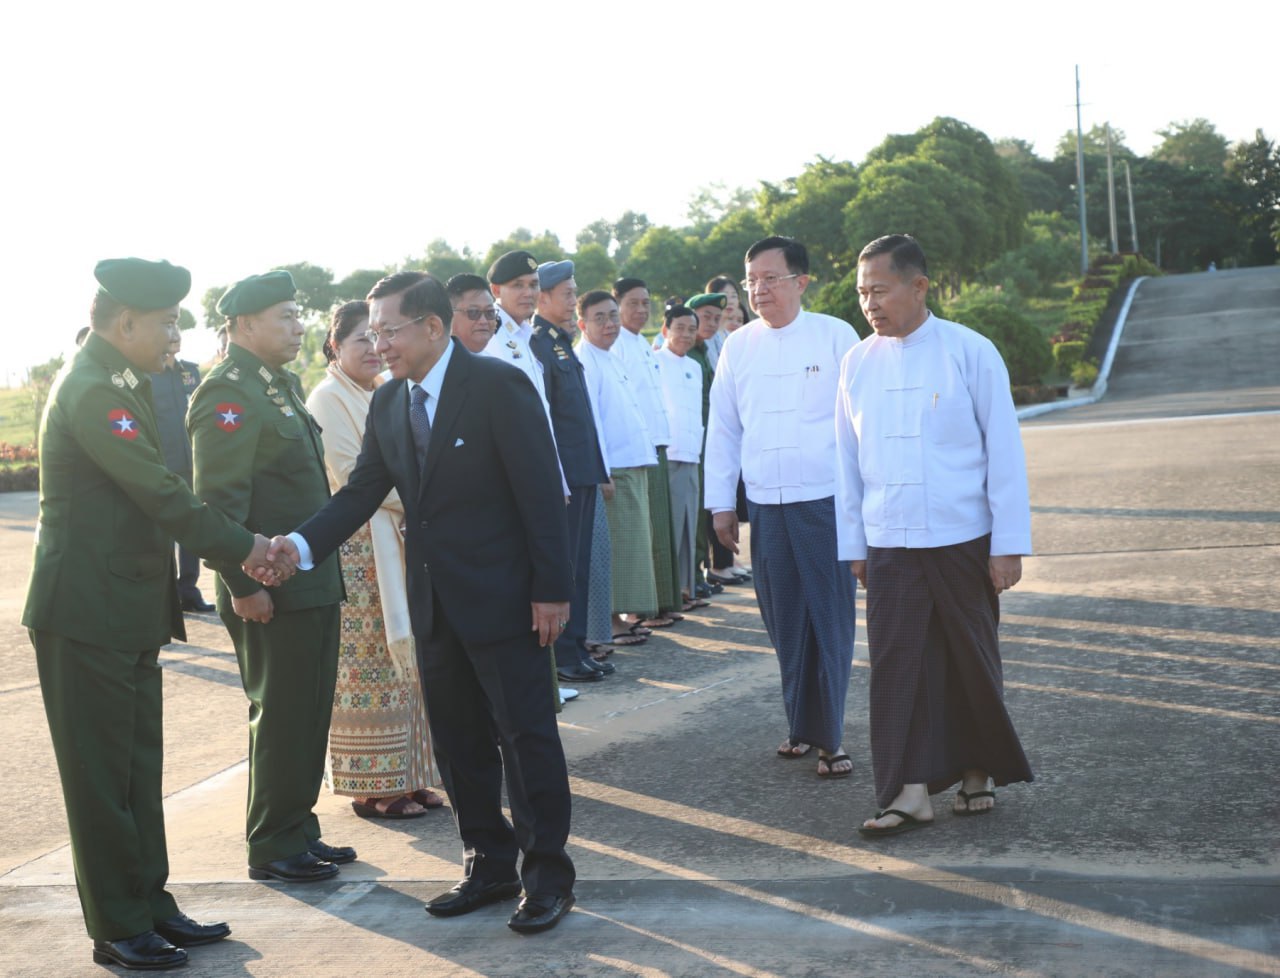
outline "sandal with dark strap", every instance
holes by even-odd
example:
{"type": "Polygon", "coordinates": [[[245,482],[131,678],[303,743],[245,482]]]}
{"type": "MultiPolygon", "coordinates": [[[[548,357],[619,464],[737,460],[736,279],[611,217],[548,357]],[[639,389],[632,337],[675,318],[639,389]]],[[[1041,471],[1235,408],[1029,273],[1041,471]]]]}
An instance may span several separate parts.
{"type": "Polygon", "coordinates": [[[781,757],[788,759],[796,759],[804,757],[812,751],[812,745],[806,744],[802,742],[792,742],[788,737],[777,749],[776,753],[781,757]],[[797,752],[796,748],[804,748],[797,752]]]}
{"type": "Polygon", "coordinates": [[[675,621],[671,618],[659,616],[654,618],[642,620],[636,623],[642,628],[655,629],[668,628],[675,624],[675,621]]]}
{"type": "Polygon", "coordinates": [[[873,818],[877,820],[890,815],[896,816],[902,820],[898,825],[884,827],[866,826],[860,826],[858,830],[861,835],[868,837],[879,837],[895,835],[930,826],[934,823],[932,819],[925,820],[919,819],[903,811],[896,809],[886,809],[877,812],[873,818]]]}
{"type": "Polygon", "coordinates": [[[424,808],[429,809],[442,807],[445,803],[444,798],[436,792],[429,789],[418,789],[411,793],[410,798],[424,808]]]}
{"type": "Polygon", "coordinates": [[[417,818],[427,814],[427,809],[408,796],[401,796],[393,800],[384,807],[379,807],[378,803],[387,799],[368,799],[365,803],[354,799],[351,804],[353,810],[360,818],[395,820],[417,818]],[[415,805],[415,810],[409,807],[415,805]]]}
{"type": "Polygon", "coordinates": [[[614,634],[610,643],[621,647],[636,646],[643,644],[647,641],[647,636],[628,632],[614,634]]]}
{"type": "Polygon", "coordinates": [[[845,753],[830,755],[820,755],[818,764],[825,764],[827,769],[825,774],[821,769],[817,771],[818,776],[825,779],[836,779],[849,776],[852,772],[851,758],[845,753]],[[850,764],[849,770],[834,771],[834,764],[849,760],[850,764]]]}
{"type": "Polygon", "coordinates": [[[995,796],[994,790],[983,790],[968,792],[960,788],[957,792],[957,798],[964,802],[965,808],[960,809],[953,807],[953,814],[960,816],[973,816],[990,814],[995,808],[994,804],[990,807],[979,809],[970,809],[969,804],[973,799],[989,797],[994,800],[995,796]]]}

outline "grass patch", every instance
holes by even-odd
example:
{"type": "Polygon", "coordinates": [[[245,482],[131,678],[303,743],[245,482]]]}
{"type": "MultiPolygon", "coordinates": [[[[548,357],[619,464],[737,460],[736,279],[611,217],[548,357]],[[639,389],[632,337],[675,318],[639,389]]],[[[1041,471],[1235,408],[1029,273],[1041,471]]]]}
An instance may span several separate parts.
{"type": "Polygon", "coordinates": [[[36,438],[36,423],[31,391],[21,388],[0,389],[0,443],[24,446],[34,445],[36,438]]]}

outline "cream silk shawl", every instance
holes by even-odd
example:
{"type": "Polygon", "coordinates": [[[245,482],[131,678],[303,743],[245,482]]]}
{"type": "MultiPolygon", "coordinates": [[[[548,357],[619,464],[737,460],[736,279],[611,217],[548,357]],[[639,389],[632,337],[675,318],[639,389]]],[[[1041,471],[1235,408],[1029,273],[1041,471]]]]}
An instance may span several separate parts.
{"type": "MultiPolygon", "coordinates": [[[[398,528],[404,517],[404,507],[394,488],[370,521],[378,588],[380,593],[387,644],[391,658],[404,677],[416,676],[415,654],[407,601],[404,540],[398,528]]],[[[321,426],[327,472],[331,490],[335,492],[347,483],[360,451],[372,395],[349,378],[334,362],[307,399],[306,406],[321,426]]]]}

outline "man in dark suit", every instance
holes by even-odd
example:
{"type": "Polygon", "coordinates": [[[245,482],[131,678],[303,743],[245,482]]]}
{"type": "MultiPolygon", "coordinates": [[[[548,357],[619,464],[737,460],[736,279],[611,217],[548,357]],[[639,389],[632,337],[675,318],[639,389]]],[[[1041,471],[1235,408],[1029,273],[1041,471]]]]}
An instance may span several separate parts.
{"type": "Polygon", "coordinates": [[[370,332],[393,377],[373,397],[360,456],[347,486],[293,534],[272,543],[306,567],[329,555],[370,516],[394,487],[406,505],[406,564],[411,614],[435,753],[464,844],[464,880],[426,905],[433,916],[455,916],[496,901],[526,893],[508,926],[524,934],[549,929],[573,906],[574,866],[565,851],[571,808],[567,769],[554,715],[555,695],[545,650],[567,625],[572,584],[564,501],[551,432],[537,392],[526,376],[499,360],[473,355],[449,337],[452,306],[442,284],[427,274],[407,271],[382,279],[370,293],[370,332]],[[504,769],[515,830],[502,814],[501,791],[504,769]]]}

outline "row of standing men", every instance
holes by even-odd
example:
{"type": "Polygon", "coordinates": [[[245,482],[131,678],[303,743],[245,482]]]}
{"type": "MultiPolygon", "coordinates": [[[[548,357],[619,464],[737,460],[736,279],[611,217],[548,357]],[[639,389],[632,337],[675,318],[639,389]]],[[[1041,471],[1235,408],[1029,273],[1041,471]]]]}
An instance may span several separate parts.
{"type": "MultiPolygon", "coordinates": [[[[42,430],[41,530],[25,622],[32,630],[67,803],[81,894],[96,956],[158,965],[186,959],[170,944],[220,939],[226,925],[195,926],[168,897],[155,748],[72,758],[100,723],[58,676],[103,635],[71,635],[46,612],[77,591],[62,574],[69,528],[85,529],[86,488],[102,491],[149,543],[123,562],[118,539],[99,540],[102,560],[86,569],[124,589],[109,602],[139,620],[106,640],[131,671],[115,706],[155,716],[134,737],[151,738],[159,718],[157,650],[182,624],[125,599],[163,590],[153,569],[166,534],[207,554],[218,573],[218,609],[234,640],[250,709],[249,875],[290,881],[328,878],[355,852],[323,843],[314,813],[333,698],[342,579],[332,553],[378,512],[393,487],[400,494],[408,613],[438,761],[464,843],[464,880],[427,907],[443,917],[525,892],[511,928],[527,933],[552,927],[573,904],[567,775],[553,717],[554,676],[535,652],[558,638],[589,668],[585,634],[564,642],[580,592],[584,533],[570,530],[577,470],[556,422],[554,399],[539,393],[535,375],[579,374],[595,424],[615,361],[600,359],[619,332],[617,300],[603,292],[579,300],[582,367],[565,352],[568,334],[553,321],[537,324],[555,359],[519,384],[509,367],[486,366],[448,338],[462,305],[430,276],[404,272],[375,286],[363,339],[385,361],[393,380],[370,395],[362,441],[347,483],[329,503],[320,433],[286,364],[297,355],[302,327],[287,272],[237,282],[219,305],[229,319],[230,353],[196,392],[189,417],[201,506],[162,468],[149,389],[132,368],[155,369],[173,331],[185,270],[125,259],[100,264],[93,334],[54,390],[42,430]],[[74,811],[105,796],[129,845],[112,853],[102,826],[82,826],[74,811]],[[504,771],[516,827],[495,808],[504,771]],[[104,764],[91,789],[75,773],[94,760],[104,764]],[[262,536],[299,528],[264,552],[262,536]],[[298,565],[307,572],[266,590],[298,565]],[[262,532],[252,539],[225,517],[262,532]],[[587,358],[596,363],[592,401],[587,358]]],[[[837,463],[835,430],[861,432],[861,414],[842,427],[832,423],[837,391],[846,399],[857,378],[836,379],[856,338],[848,324],[800,308],[809,273],[803,245],[770,237],[747,252],[745,289],[762,321],[724,344],[710,395],[705,499],[721,544],[736,550],[738,472],[745,480],[761,609],[782,668],[788,735],[778,753],[792,758],[819,746],[819,775],[839,778],[853,767],[840,745],[853,639],[853,569],[866,580],[857,552],[879,533],[849,487],[868,476],[856,438],[837,463]]],[[[875,341],[964,330],[927,315],[923,258],[891,252],[870,255],[868,269],[887,253],[891,278],[921,300],[886,334],[868,310],[876,291],[862,293],[875,341]]],[[[977,763],[967,747],[960,767],[970,797],[985,793],[988,773],[1000,783],[1031,778],[1025,763],[977,763]]],[[[667,358],[678,360],[697,309],[676,310],[664,323],[667,358]]],[[[626,468],[656,469],[633,427],[617,447],[626,468]]],[[[975,722],[975,704],[946,700],[940,731],[975,722]]],[[[619,484],[598,477],[613,443],[599,422],[596,479],[577,483],[579,490],[619,484]]],[[[872,830],[929,824],[916,812],[878,813],[872,830]]],[[[523,355],[511,318],[489,340],[523,355]]],[[[628,598],[610,609],[648,615],[667,609],[628,598]]],[[[955,651],[930,625],[927,645],[949,662],[955,651]]],[[[1004,409],[986,388],[978,428],[1004,409]]],[[[927,718],[938,704],[908,699],[907,717],[927,718]]],[[[873,641],[873,756],[880,784],[876,737],[876,649],[873,641]]],[[[945,396],[974,389],[962,366],[945,396]]],[[[975,539],[991,550],[990,507],[975,539]]],[[[501,305],[502,269],[494,267],[489,285],[501,305]]],[[[941,775],[920,779],[932,788],[955,766],[949,753],[941,775]]],[[[530,256],[509,259],[538,274],[530,256]]]]}

